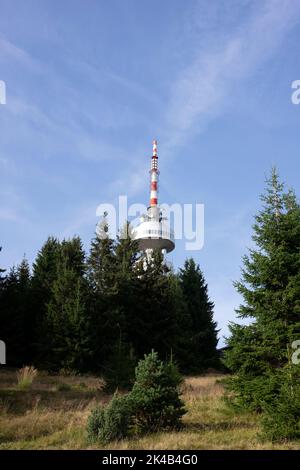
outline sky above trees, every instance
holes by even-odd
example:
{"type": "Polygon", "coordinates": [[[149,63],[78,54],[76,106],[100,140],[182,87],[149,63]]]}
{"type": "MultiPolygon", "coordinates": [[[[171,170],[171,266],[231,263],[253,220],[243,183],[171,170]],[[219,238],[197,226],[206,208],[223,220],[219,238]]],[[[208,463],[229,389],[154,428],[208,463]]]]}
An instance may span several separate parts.
{"type": "Polygon", "coordinates": [[[103,202],[115,203],[120,194],[127,194],[130,202],[148,203],[148,177],[152,138],[158,139],[161,175],[159,201],[170,203],[203,203],[205,207],[205,245],[199,252],[186,252],[180,240],[169,258],[178,267],[186,257],[193,256],[206,274],[211,299],[215,302],[216,319],[224,334],[228,320],[232,320],[240,300],[231,283],[240,277],[241,257],[251,243],[251,224],[260,204],[258,196],[263,190],[265,177],[273,165],[277,165],[281,178],[299,192],[299,136],[300,106],[291,104],[292,82],[299,78],[300,3],[293,0],[225,1],[120,1],[12,1],[0,0],[0,80],[5,80],[7,92],[6,105],[0,105],[0,224],[1,266],[6,267],[19,263],[25,253],[31,262],[48,235],[63,237],[80,235],[88,248],[97,222],[96,207],[103,202]]]}

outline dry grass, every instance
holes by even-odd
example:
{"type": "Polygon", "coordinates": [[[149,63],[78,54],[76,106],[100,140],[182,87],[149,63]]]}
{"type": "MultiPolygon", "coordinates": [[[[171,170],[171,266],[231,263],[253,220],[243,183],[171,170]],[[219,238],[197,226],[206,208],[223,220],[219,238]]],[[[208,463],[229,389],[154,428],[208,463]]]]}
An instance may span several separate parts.
{"type": "Polygon", "coordinates": [[[37,369],[36,369],[32,366],[24,366],[24,367],[18,370],[16,375],[17,375],[18,388],[21,390],[26,390],[30,388],[35,378],[37,377],[38,373],[37,369]]]}
{"type": "MultiPolygon", "coordinates": [[[[15,372],[3,368],[0,372],[0,449],[75,449],[100,448],[100,445],[91,446],[87,444],[85,429],[87,418],[91,409],[98,403],[107,403],[111,397],[103,392],[103,383],[99,378],[90,376],[51,376],[40,372],[30,391],[19,391],[15,385],[15,372]],[[58,390],[58,384],[68,384],[69,390],[58,390]]],[[[300,449],[300,443],[294,442],[273,445],[269,442],[260,443],[257,438],[259,423],[257,416],[248,414],[236,415],[226,408],[222,400],[223,388],[218,375],[209,375],[201,377],[187,377],[183,385],[182,392],[188,411],[183,420],[183,427],[181,431],[150,434],[138,439],[130,439],[108,445],[107,449],[146,449],[152,450],[171,449],[300,449]]]]}

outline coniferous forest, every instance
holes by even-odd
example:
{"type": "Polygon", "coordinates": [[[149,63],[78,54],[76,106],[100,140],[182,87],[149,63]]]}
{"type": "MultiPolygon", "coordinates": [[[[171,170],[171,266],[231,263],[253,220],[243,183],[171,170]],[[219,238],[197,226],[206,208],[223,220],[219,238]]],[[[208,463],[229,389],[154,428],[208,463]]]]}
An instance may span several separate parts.
{"type": "MultiPolygon", "coordinates": [[[[54,237],[49,237],[40,249],[31,267],[25,258],[8,272],[1,269],[0,300],[1,339],[7,344],[7,365],[13,367],[21,367],[26,364],[54,373],[91,373],[105,378],[107,390],[134,387],[126,399],[115,397],[106,411],[95,409],[89,421],[91,435],[97,434],[98,427],[107,440],[119,434],[118,419],[119,413],[124,413],[124,419],[134,412],[135,419],[139,421],[141,409],[149,410],[149,401],[153,407],[153,398],[145,396],[146,382],[153,379],[161,397],[162,390],[156,380],[159,376],[168,392],[168,381],[175,390],[180,381],[173,369],[174,362],[183,374],[188,375],[205,373],[210,369],[225,371],[226,405],[236,413],[250,413],[261,418],[261,436],[273,442],[300,438],[300,364],[299,356],[300,332],[300,205],[294,190],[286,190],[274,168],[261,198],[261,208],[255,217],[253,228],[253,246],[242,259],[241,279],[233,284],[241,296],[241,305],[236,309],[237,322],[231,322],[226,351],[221,358],[217,348],[219,332],[213,315],[214,305],[208,294],[208,287],[199,265],[190,257],[176,273],[163,262],[161,253],[155,252],[152,258],[147,260],[138,251],[137,245],[130,235],[129,223],[122,230],[130,236],[125,237],[123,232],[113,241],[109,236],[109,228],[105,214],[87,254],[79,237],[61,241],[54,237]],[[170,365],[162,366],[157,356],[170,365]],[[134,384],[134,372],[138,382],[134,384]]],[[[180,416],[186,412],[175,391],[170,394],[180,416]]],[[[157,410],[155,406],[146,420],[152,420],[157,410]]],[[[166,422],[175,416],[167,415],[166,422]]]]}
{"type": "Polygon", "coordinates": [[[0,0],[0,463],[14,464],[18,450],[20,464],[63,461],[126,466],[135,470],[140,465],[192,465],[230,461],[270,464],[273,455],[286,466],[300,448],[300,186],[299,131],[300,119],[300,0],[97,0],[0,0]]]}
{"type": "Polygon", "coordinates": [[[108,237],[109,230],[105,216],[98,235],[92,240],[89,254],[84,252],[82,241],[79,237],[60,241],[54,237],[49,237],[39,251],[31,268],[26,259],[7,273],[2,272],[0,306],[1,339],[7,344],[7,365],[12,366],[31,364],[50,371],[71,370],[81,372],[93,372],[103,374],[117,385],[125,385],[132,375],[138,360],[153,349],[163,358],[173,358],[184,373],[195,373],[220,366],[217,348],[217,325],[213,318],[213,303],[209,298],[207,285],[202,272],[193,259],[187,259],[183,267],[176,273],[166,267],[158,251],[145,267],[145,261],[138,252],[136,242],[129,236],[113,240],[108,237]]]}

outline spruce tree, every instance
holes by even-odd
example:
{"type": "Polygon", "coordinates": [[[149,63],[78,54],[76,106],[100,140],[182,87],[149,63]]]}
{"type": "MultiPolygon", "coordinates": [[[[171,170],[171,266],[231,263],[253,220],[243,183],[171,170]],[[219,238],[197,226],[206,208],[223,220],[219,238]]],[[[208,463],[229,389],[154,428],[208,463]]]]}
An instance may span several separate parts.
{"type": "Polygon", "coordinates": [[[28,261],[24,258],[17,268],[18,288],[18,298],[19,308],[23,321],[22,325],[24,338],[24,347],[23,364],[30,364],[34,362],[35,358],[35,319],[32,307],[32,285],[30,269],[28,261]]]}
{"type": "MultiPolygon", "coordinates": [[[[59,361],[52,353],[52,348],[55,343],[52,328],[55,321],[49,321],[49,305],[54,306],[59,304],[63,310],[63,297],[59,298],[60,289],[72,290],[71,282],[74,281],[74,295],[81,295],[81,284],[78,288],[78,278],[86,287],[84,279],[86,267],[85,266],[85,254],[83,248],[81,239],[77,237],[59,242],[59,240],[53,237],[49,237],[39,252],[33,266],[32,288],[33,322],[35,325],[34,329],[36,337],[36,354],[39,367],[45,367],[50,365],[54,367],[59,361]]],[[[84,297],[82,309],[86,313],[86,293],[84,297]]],[[[65,303],[72,302],[67,295],[65,303]]],[[[84,366],[80,363],[79,368],[84,366]]]]}
{"type": "Polygon", "coordinates": [[[65,239],[61,242],[60,257],[66,263],[66,267],[72,271],[79,276],[83,276],[86,272],[85,257],[85,253],[83,247],[82,241],[79,236],[75,236],[70,239],[65,239]]]}
{"type": "Polygon", "coordinates": [[[37,303],[39,303],[40,313],[41,317],[45,310],[47,302],[49,298],[52,286],[54,281],[57,277],[57,270],[61,249],[59,240],[53,237],[49,237],[38,253],[35,261],[33,264],[33,275],[32,282],[35,296],[37,299],[37,303]]]}
{"type": "Polygon", "coordinates": [[[138,292],[136,298],[136,315],[135,320],[132,324],[132,337],[135,338],[135,350],[139,359],[145,354],[154,349],[164,358],[170,357],[177,343],[177,338],[180,333],[178,328],[176,298],[173,295],[173,285],[170,279],[170,271],[163,261],[163,257],[162,253],[158,251],[154,251],[150,259],[142,258],[139,262],[136,268],[138,277],[138,292]]]}
{"type": "Polygon", "coordinates": [[[209,367],[219,367],[219,361],[217,349],[218,338],[217,337],[217,325],[213,318],[213,313],[214,303],[209,299],[208,292],[208,288],[203,275],[199,267],[192,258],[185,261],[183,269],[180,269],[179,276],[180,284],[186,306],[187,314],[189,318],[189,322],[185,331],[185,335],[189,337],[190,361],[190,366],[186,365],[190,372],[198,372],[209,367]]]}
{"type": "Polygon", "coordinates": [[[132,383],[134,376],[134,369],[136,364],[135,349],[135,345],[136,339],[132,332],[133,325],[136,321],[138,312],[136,307],[138,295],[138,274],[136,266],[139,256],[137,242],[133,239],[131,225],[127,221],[117,238],[115,249],[115,260],[114,273],[115,277],[114,314],[115,324],[116,334],[111,355],[108,356],[104,367],[105,377],[108,387],[112,388],[123,387],[127,387],[132,383]]]}
{"type": "Polygon", "coordinates": [[[229,384],[230,390],[235,392],[235,401],[244,407],[266,411],[272,409],[274,417],[283,400],[294,401],[299,390],[299,365],[292,364],[292,342],[300,337],[300,206],[293,191],[284,192],[284,186],[279,180],[277,172],[273,168],[271,176],[267,181],[266,193],[261,196],[263,207],[255,218],[253,239],[256,245],[243,259],[242,279],[234,284],[243,298],[243,303],[237,310],[238,319],[250,319],[251,324],[247,325],[231,324],[230,329],[231,335],[227,341],[229,348],[226,354],[226,365],[235,373],[229,384]]]}
{"type": "Polygon", "coordinates": [[[128,397],[130,403],[133,411],[133,419],[136,427],[139,431],[146,432],[156,431],[164,429],[178,429],[181,425],[181,418],[186,412],[183,402],[180,397],[179,387],[182,382],[182,378],[177,368],[171,360],[164,362],[160,361],[157,353],[153,351],[149,354],[145,355],[144,359],[139,361],[135,374],[136,378],[133,388],[128,397]]]}
{"type": "Polygon", "coordinates": [[[94,291],[98,293],[107,293],[114,289],[115,279],[115,244],[114,240],[110,238],[107,218],[107,214],[105,213],[101,222],[98,227],[95,238],[92,240],[91,245],[90,253],[87,264],[88,268],[88,274],[90,283],[94,291]]]}
{"type": "Polygon", "coordinates": [[[181,286],[179,275],[172,272],[168,275],[170,293],[173,300],[174,315],[176,319],[176,325],[178,333],[176,334],[176,338],[173,344],[172,351],[173,357],[182,372],[189,373],[193,369],[191,366],[194,362],[194,352],[192,342],[193,328],[192,320],[188,310],[187,304],[185,300],[181,286]]]}
{"type": "Polygon", "coordinates": [[[116,269],[115,241],[110,238],[107,216],[106,212],[101,222],[98,227],[95,238],[92,240],[90,252],[87,262],[87,273],[90,289],[90,296],[89,307],[91,312],[93,328],[92,332],[93,352],[93,366],[95,370],[104,370],[106,361],[113,353],[116,342],[119,337],[119,329],[118,325],[119,319],[119,312],[116,300],[117,289],[116,286],[116,277],[115,273],[116,269]]]}
{"type": "Polygon", "coordinates": [[[53,237],[48,237],[48,238],[39,251],[33,264],[32,285],[32,312],[35,335],[35,340],[34,345],[36,358],[39,366],[43,366],[44,358],[48,351],[48,347],[45,341],[46,328],[45,323],[47,309],[47,305],[51,298],[53,284],[57,277],[58,265],[60,258],[60,243],[58,239],[53,237]]]}
{"type": "Polygon", "coordinates": [[[64,368],[73,370],[86,371],[90,369],[90,365],[89,361],[90,357],[90,319],[87,311],[86,304],[87,287],[85,279],[72,269],[68,268],[68,259],[63,259],[59,268],[58,275],[52,286],[52,296],[47,308],[46,318],[47,344],[47,363],[49,368],[53,370],[58,370],[64,368]]]}
{"type": "Polygon", "coordinates": [[[1,335],[1,339],[6,343],[7,349],[7,363],[11,366],[21,366],[27,363],[32,362],[33,358],[32,349],[32,334],[30,318],[31,312],[31,306],[30,302],[31,294],[31,283],[29,267],[27,260],[23,259],[20,265],[16,268],[11,269],[2,286],[1,305],[0,313],[1,335]]]}
{"type": "Polygon", "coordinates": [[[22,361],[22,357],[24,353],[23,319],[23,312],[20,312],[19,306],[18,287],[18,279],[15,267],[12,267],[9,272],[4,283],[1,298],[0,320],[1,328],[1,339],[6,343],[7,359],[7,364],[10,366],[19,366],[22,361]]]}

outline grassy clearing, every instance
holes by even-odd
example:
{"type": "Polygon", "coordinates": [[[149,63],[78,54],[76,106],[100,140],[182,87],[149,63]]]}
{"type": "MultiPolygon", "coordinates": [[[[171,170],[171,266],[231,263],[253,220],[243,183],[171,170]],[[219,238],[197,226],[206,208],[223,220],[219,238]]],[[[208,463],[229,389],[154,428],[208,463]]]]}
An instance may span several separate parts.
{"type": "MultiPolygon", "coordinates": [[[[18,390],[15,372],[2,368],[0,372],[0,449],[76,449],[101,448],[96,445],[91,446],[87,443],[85,429],[87,418],[91,409],[97,403],[107,403],[111,397],[103,391],[103,383],[100,378],[89,376],[50,376],[40,372],[33,383],[30,390],[18,390]]],[[[210,375],[206,376],[186,378],[183,388],[183,395],[188,411],[183,420],[184,425],[181,431],[150,434],[138,439],[125,440],[107,445],[107,449],[147,449],[152,450],[171,449],[300,449],[300,443],[294,442],[275,444],[268,442],[260,443],[257,438],[259,424],[257,416],[248,414],[237,415],[226,408],[222,400],[223,388],[219,382],[220,376],[210,375]]]]}

